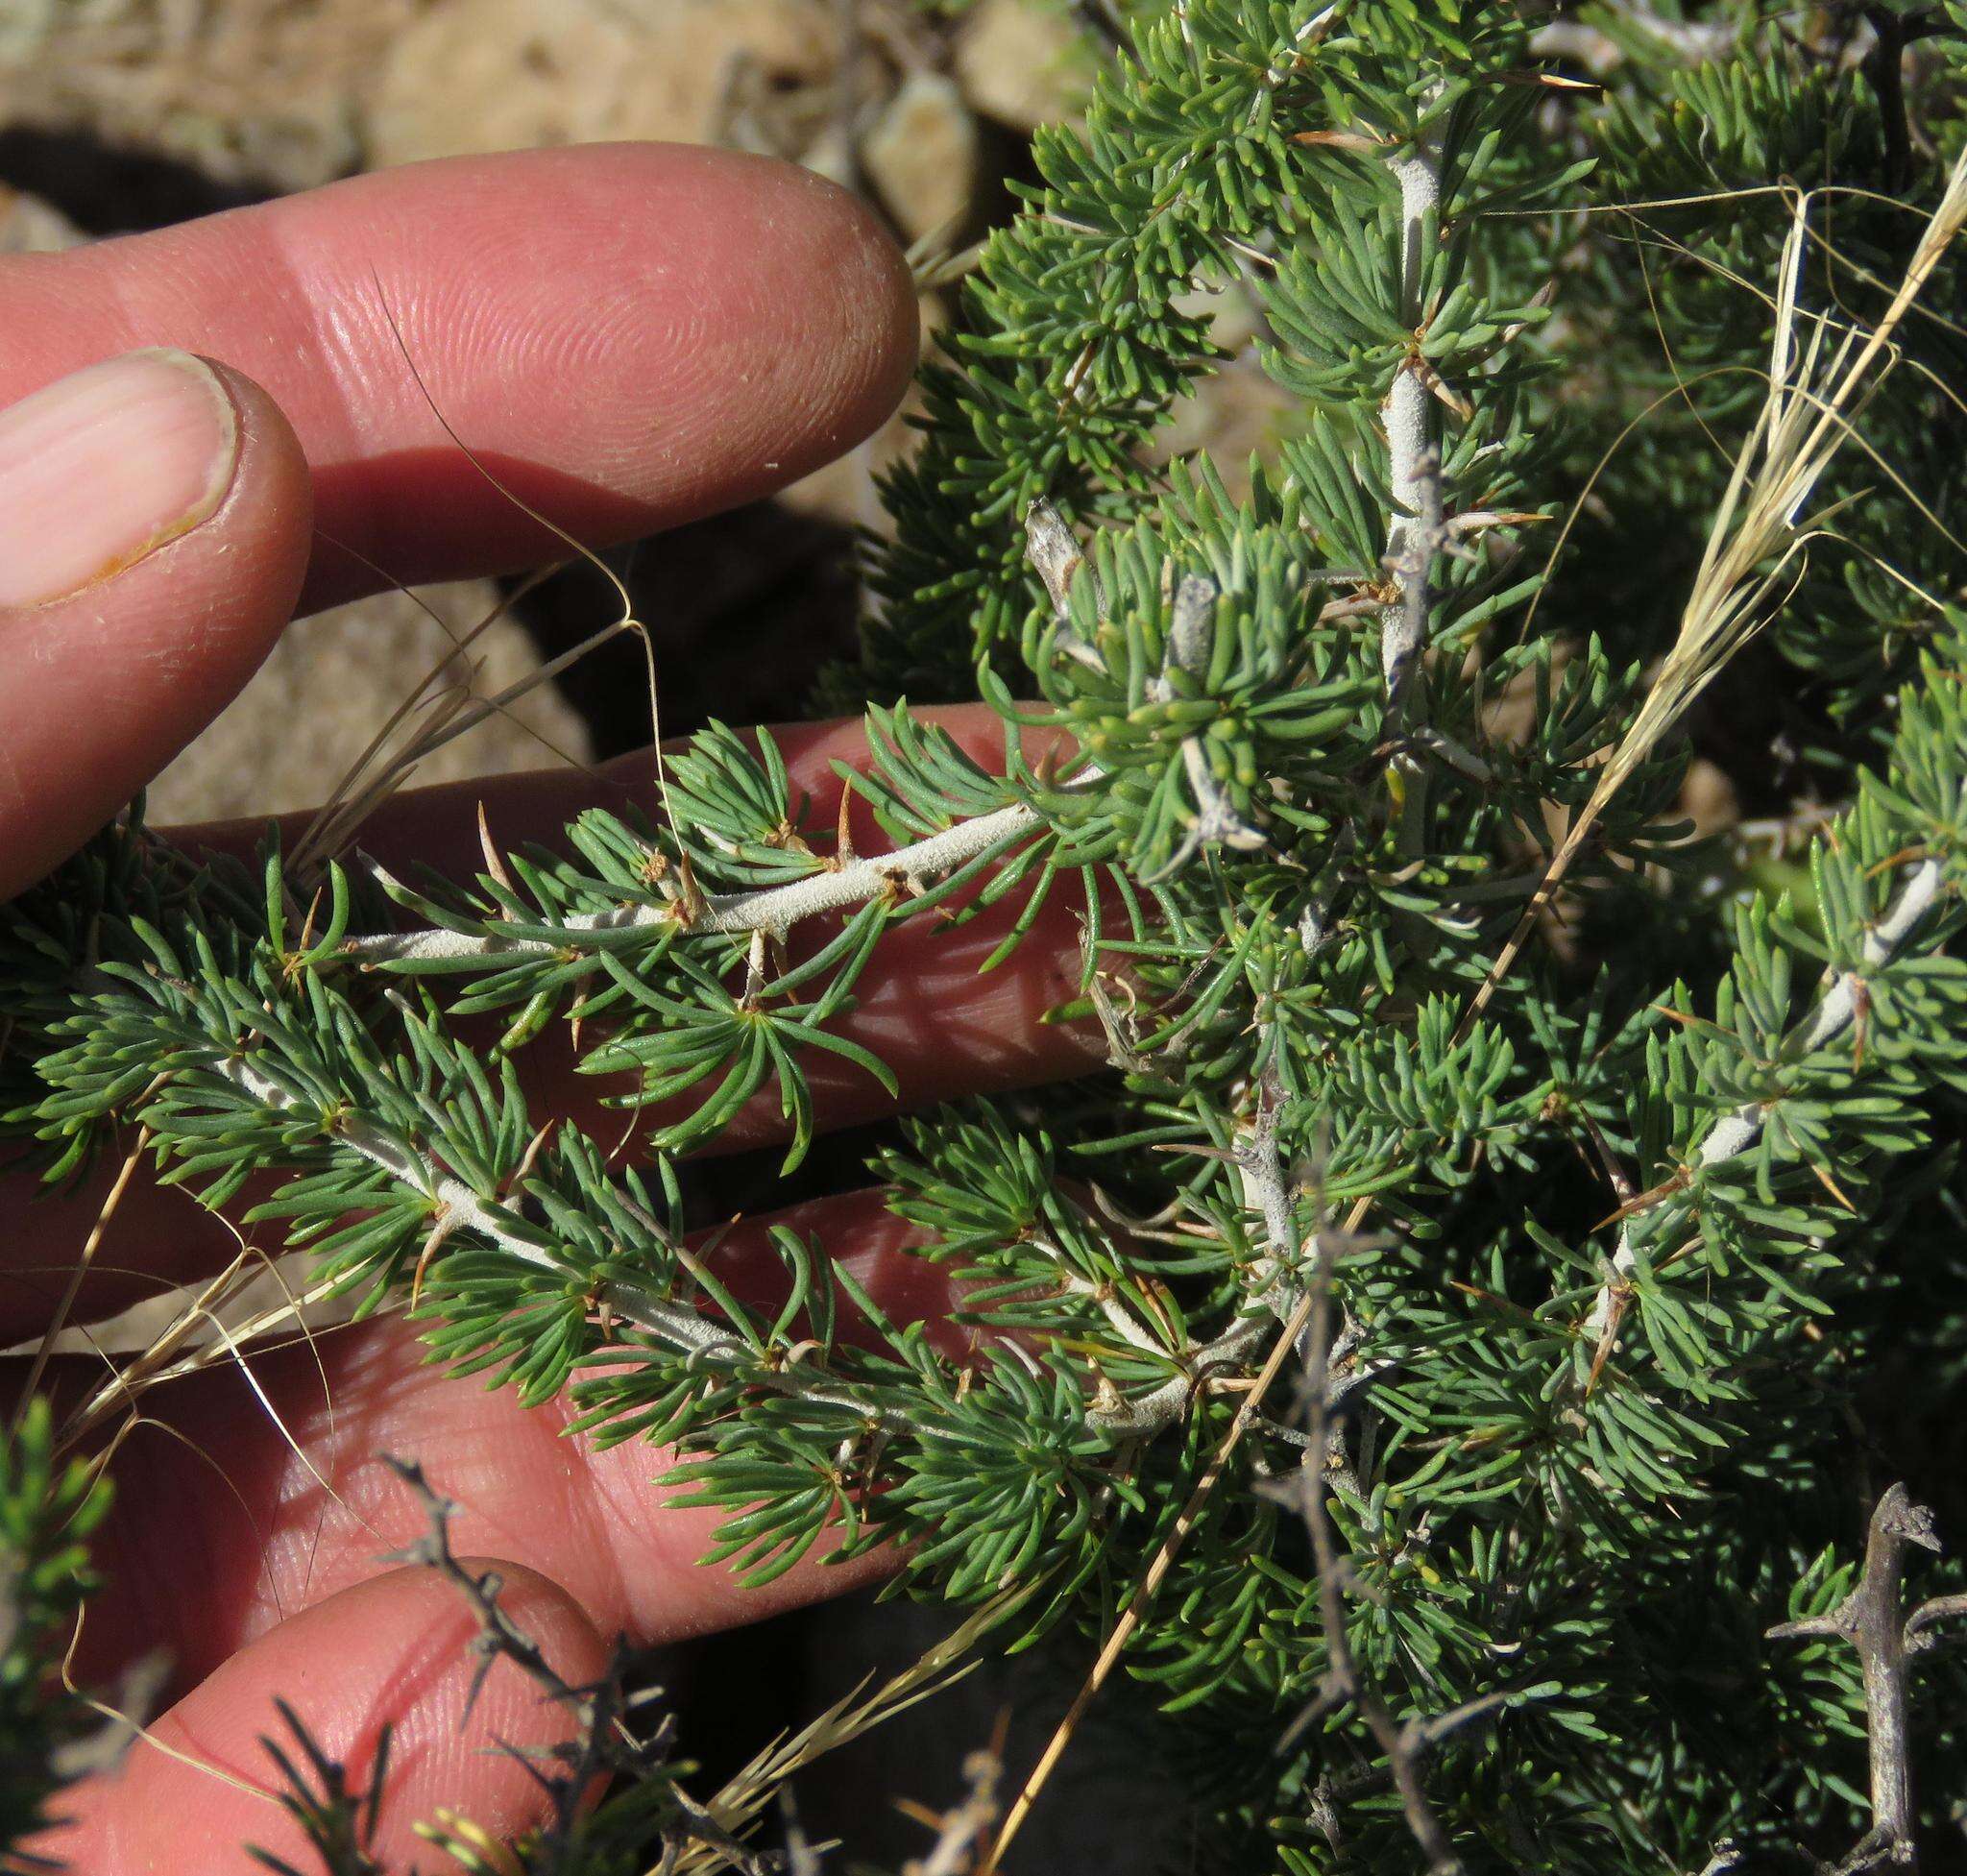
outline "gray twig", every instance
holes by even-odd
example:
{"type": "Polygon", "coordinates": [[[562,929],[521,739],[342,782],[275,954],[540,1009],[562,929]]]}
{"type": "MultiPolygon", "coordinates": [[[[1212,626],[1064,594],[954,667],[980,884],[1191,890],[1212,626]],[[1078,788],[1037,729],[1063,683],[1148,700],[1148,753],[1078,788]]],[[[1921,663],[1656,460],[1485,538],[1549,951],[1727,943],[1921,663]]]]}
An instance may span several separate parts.
{"type": "Polygon", "coordinates": [[[909,1860],[903,1866],[903,1876],[962,1876],[976,1867],[976,1861],[1000,1815],[997,1791],[1003,1768],[998,1752],[985,1748],[968,1754],[962,1768],[968,1791],[964,1799],[942,1815],[936,1826],[936,1840],[922,1858],[909,1860]]]}
{"type": "Polygon", "coordinates": [[[1888,1864],[1913,1868],[1915,1808],[1908,1722],[1908,1663],[1934,1644],[1933,1623],[1967,1612],[1967,1594],[1935,1597],[1906,1614],[1902,1597],[1906,1551],[1913,1546],[1937,1553],[1941,1548],[1931,1509],[1913,1501],[1903,1484],[1895,1483],[1882,1496],[1871,1517],[1863,1571],[1852,1592],[1832,1612],[1772,1626],[1766,1632],[1769,1639],[1825,1637],[1843,1641],[1856,1649],[1861,1665],[1869,1743],[1872,1829],[1834,1869],[1834,1876],[1852,1876],[1888,1864]]]}
{"type": "Polygon", "coordinates": [[[610,1777],[636,1783],[664,1779],[668,1818],[664,1829],[666,1864],[673,1851],[692,1841],[704,1843],[746,1876],[773,1876],[777,1860],[746,1848],[674,1783],[669,1770],[676,1741],[675,1716],[667,1710],[654,1728],[644,1734],[636,1724],[636,1713],[662,1698],[660,1689],[631,1696],[624,1691],[629,1656],[619,1645],[603,1676],[588,1684],[571,1684],[551,1666],[539,1646],[508,1615],[501,1605],[502,1582],[497,1571],[473,1572],[456,1557],[449,1525],[457,1506],[430,1486],[421,1467],[385,1454],[386,1461],[417,1497],[428,1520],[425,1533],[385,1560],[430,1567],[463,1595],[479,1624],[472,1648],[478,1660],[466,1706],[468,1716],[495,1661],[506,1659],[574,1717],[575,1738],[539,1754],[507,1747],[528,1766],[554,1802],[555,1815],[529,1867],[550,1873],[563,1847],[577,1853],[577,1829],[596,1782],[610,1777]],[[538,1769],[542,1759],[554,1767],[550,1774],[538,1769]]]}
{"type": "MultiPolygon", "coordinates": [[[[1399,1722],[1360,1670],[1349,1643],[1344,1592],[1351,1571],[1340,1548],[1325,1506],[1323,1474],[1330,1424],[1329,1382],[1335,1333],[1332,1292],[1334,1267],[1344,1248],[1336,1230],[1322,1228],[1312,1241],[1311,1311],[1300,1346],[1304,1363],[1308,1442],[1299,1503],[1313,1547],[1327,1664],[1323,1686],[1310,1717],[1349,1700],[1387,1757],[1387,1772],[1398,1795],[1408,1828],[1425,1855],[1433,1876],[1447,1876],[1461,1869],[1461,1863],[1426,1794],[1421,1775],[1427,1752],[1440,1734],[1423,1721],[1399,1722]]],[[[1269,1190],[1286,1191],[1273,1130],[1259,1129],[1251,1150],[1260,1183],[1269,1190]]],[[[1273,1254],[1280,1267],[1295,1262],[1296,1228],[1287,1215],[1271,1224],[1273,1254]],[[1275,1229],[1280,1222],[1288,1228],[1280,1239],[1275,1229]]],[[[1454,1718],[1455,1725],[1490,1708],[1486,1700],[1454,1718]]]]}
{"type": "Polygon", "coordinates": [[[407,1485],[424,1509],[428,1526],[423,1535],[382,1560],[432,1569],[460,1591],[472,1607],[481,1632],[472,1647],[478,1660],[465,1709],[467,1716],[474,1706],[494,1661],[507,1658],[556,1700],[571,1700],[575,1691],[549,1664],[536,1643],[520,1630],[499,1604],[503,1580],[492,1570],[474,1575],[457,1559],[450,1540],[449,1522],[458,1507],[430,1485],[420,1464],[384,1454],[385,1462],[407,1485]]]}

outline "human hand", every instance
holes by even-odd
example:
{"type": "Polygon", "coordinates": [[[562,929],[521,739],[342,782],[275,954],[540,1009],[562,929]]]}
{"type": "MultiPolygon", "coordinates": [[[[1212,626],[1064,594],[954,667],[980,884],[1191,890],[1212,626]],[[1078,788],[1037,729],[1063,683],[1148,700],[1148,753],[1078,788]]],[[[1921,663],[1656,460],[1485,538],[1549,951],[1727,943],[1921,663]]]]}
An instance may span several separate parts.
{"type": "MultiPolygon", "coordinates": [[[[373,566],[404,583],[510,569],[563,553],[442,433],[404,360],[498,480],[584,543],[625,539],[767,493],[860,440],[898,399],[913,357],[915,309],[900,257],[853,201],[800,171],[703,150],[623,145],[432,164],[72,254],[0,262],[0,897],[35,880],[117,809],[234,694],[291,616],[374,587],[373,566]]],[[[828,1571],[814,1559],[756,1593],[698,1566],[711,1518],[665,1504],[661,1452],[561,1437],[567,1416],[429,1370],[400,1319],[322,1334],[157,1391],[116,1451],[116,1507],[96,1549],[109,1585],[87,1613],[74,1669],[90,1685],[155,1647],[169,1651],[174,1701],[120,1773],[63,1794],[72,1822],[33,1846],[92,1875],[247,1869],[244,1841],[302,1856],[259,1742],[282,1695],[359,1784],[385,1723],[396,1737],[376,1857],[388,1869],[431,1862],[410,1826],[441,1803],[509,1838],[544,1815],[537,1782],[492,1742],[542,1746],[566,1736],[571,1718],[502,1663],[465,1719],[473,1617],[449,1583],[380,1560],[425,1531],[425,1512],[379,1454],[413,1458],[460,1508],[452,1540],[506,1578],[505,1607],[573,1684],[600,1670],[615,1634],[653,1643],[756,1618],[867,1577],[877,1559],[828,1571]]],[[[1071,911],[1056,901],[1005,970],[975,975],[1014,914],[1003,906],[952,932],[916,920],[888,937],[842,1027],[893,1066],[907,1106],[1041,1080],[1083,1065],[1084,1041],[1036,1018],[1065,993],[1077,961],[1071,911]]],[[[548,839],[584,804],[648,794],[645,757],[587,775],[509,778],[401,797],[361,831],[384,864],[472,870],[479,802],[502,844],[548,839]]],[[[83,1322],[222,1267],[237,1242],[220,1222],[140,1178],[120,1197],[71,1313],[83,1322]]],[[[0,1183],[0,1348],[32,1344],[54,1316],[108,1194],[109,1178],[56,1200],[0,1183]]],[[[795,1215],[901,1319],[938,1314],[948,1296],[872,1192],[804,1205],[795,1215]]],[[[780,732],[791,775],[830,824],[841,791],[830,759],[859,750],[855,724],[780,732]]],[[[821,1126],[854,1123],[892,1106],[868,1078],[826,1056],[812,1072],[821,1126]]],[[[720,1268],[740,1286],[774,1267],[758,1219],[719,1242],[720,1268]]],[[[594,1120],[597,1087],[548,1072],[533,1088],[535,1111],[594,1120]]],[[[994,717],[956,711],[943,719],[984,757],[1001,734],[994,717]]],[[[763,1103],[736,1130],[762,1142],[783,1125],[763,1103]]],[[[57,1396],[101,1375],[55,1367],[57,1396]]],[[[252,829],[194,837],[243,847],[252,829]]]]}

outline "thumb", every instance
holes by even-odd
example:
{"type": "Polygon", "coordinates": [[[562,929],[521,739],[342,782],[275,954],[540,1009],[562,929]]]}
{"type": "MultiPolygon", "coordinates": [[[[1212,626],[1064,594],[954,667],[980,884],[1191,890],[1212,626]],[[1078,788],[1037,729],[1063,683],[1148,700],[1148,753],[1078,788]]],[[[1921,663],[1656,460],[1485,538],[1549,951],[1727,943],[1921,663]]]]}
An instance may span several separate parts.
{"type": "MultiPolygon", "coordinates": [[[[457,1589],[432,1570],[411,1567],[355,1586],[279,1623],[229,1660],[137,1740],[120,1772],[87,1778],[53,1800],[63,1821],[23,1847],[86,1876],[265,1876],[253,1845],[305,1869],[316,1864],[295,1821],[276,1800],[283,1787],[264,1743],[271,1741],[305,1774],[312,1762],[285,1727],[274,1701],[286,1700],[322,1754],[345,1768],[349,1793],[366,1801],[375,1786],[383,1728],[391,1733],[374,1836],[364,1846],[379,1871],[453,1869],[414,1830],[441,1809],[456,1812],[496,1841],[513,1839],[549,1820],[554,1800],[540,1777],[540,1756],[573,1737],[576,1717],[506,1659],[495,1660],[475,1696],[477,1620],[457,1589]]],[[[609,1652],[588,1619],[558,1585],[518,1566],[500,1565],[501,1607],[571,1687],[589,1683],[606,1669],[609,1652]]]]}
{"type": "Polygon", "coordinates": [[[183,352],[152,349],[85,367],[0,412],[0,901],[55,865],[153,777],[241,689],[290,618],[309,554],[312,504],[307,467],[292,429],[264,391],[235,373],[183,352]]]}

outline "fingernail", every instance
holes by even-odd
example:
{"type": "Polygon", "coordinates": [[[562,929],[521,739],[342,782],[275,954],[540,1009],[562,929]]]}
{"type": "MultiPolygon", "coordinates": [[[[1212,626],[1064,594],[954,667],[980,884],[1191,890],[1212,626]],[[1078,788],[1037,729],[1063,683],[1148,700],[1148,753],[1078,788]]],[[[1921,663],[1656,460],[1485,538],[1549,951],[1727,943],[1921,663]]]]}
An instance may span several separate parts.
{"type": "Polygon", "coordinates": [[[61,599],[125,570],[197,526],[218,508],[232,481],[238,455],[237,420],[231,398],[211,368],[186,352],[160,349],[137,352],[77,371],[0,412],[0,608],[30,608],[61,599]]]}

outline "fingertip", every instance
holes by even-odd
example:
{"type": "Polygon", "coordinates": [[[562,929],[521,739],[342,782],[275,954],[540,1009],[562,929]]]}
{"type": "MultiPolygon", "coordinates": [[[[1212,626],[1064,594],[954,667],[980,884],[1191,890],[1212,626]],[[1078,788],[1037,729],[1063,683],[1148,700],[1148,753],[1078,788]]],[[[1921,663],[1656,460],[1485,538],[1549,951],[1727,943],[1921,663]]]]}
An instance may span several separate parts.
{"type": "Polygon", "coordinates": [[[792,167],[783,185],[798,194],[804,251],[800,275],[829,284],[834,343],[843,391],[832,408],[820,405],[814,468],[865,438],[894,411],[907,391],[919,362],[920,322],[917,294],[906,257],[882,220],[863,199],[809,170],[792,167]]]}
{"type": "Polygon", "coordinates": [[[235,371],[187,353],[151,349],[84,368],[0,413],[0,551],[12,573],[0,601],[0,639],[12,678],[0,698],[0,899],[22,888],[60,860],[135,793],[241,689],[290,618],[310,551],[311,501],[306,463],[291,425],[263,390],[235,371]]]}
{"type": "Polygon", "coordinates": [[[906,392],[919,339],[915,297],[905,259],[874,213],[846,191],[782,160],[698,147],[641,141],[521,151],[412,163],[165,230],[0,268],[0,397],[12,397],[134,343],[175,344],[224,356],[273,392],[306,447],[323,535],[304,603],[316,608],[389,585],[512,570],[565,553],[564,528],[591,548],[638,537],[763,496],[814,471],[879,427],[906,392]],[[528,519],[512,498],[551,518],[552,527],[528,519]]]}
{"type": "MultiPolygon", "coordinates": [[[[262,1869],[248,1845],[307,1867],[307,1845],[275,1798],[280,1787],[265,1741],[300,1756],[274,1702],[285,1701],[325,1756],[346,1766],[352,1790],[364,1791],[373,1777],[385,1729],[389,1732],[388,1770],[372,1855],[382,1868],[432,1867],[430,1848],[413,1829],[441,1807],[460,1813],[499,1841],[515,1838],[546,1816],[549,1801],[522,1757],[571,1738],[576,1718],[508,1659],[496,1659],[473,1700],[479,1622],[459,1588],[430,1569],[409,1568],[358,1584],[286,1620],[234,1655],[153,1726],[116,1775],[89,1779],[63,1795],[68,1824],[32,1846],[96,1876],[128,1876],[163,1867],[226,1874],[262,1869]]],[[[605,1672],[609,1649],[576,1603],[552,1581],[522,1567],[472,1560],[473,1574],[496,1566],[503,1583],[498,1605],[571,1687],[605,1672]]]]}
{"type": "Polygon", "coordinates": [[[644,143],[583,146],[551,169],[533,152],[528,178],[533,213],[558,194],[567,229],[612,227],[620,257],[611,278],[592,281],[582,306],[570,306],[558,243],[538,240],[504,286],[510,309],[527,308],[531,329],[510,334],[515,352],[530,347],[541,365],[531,383],[549,400],[556,382],[584,381],[595,393],[574,426],[590,462],[637,504],[636,526],[666,525],[764,496],[823,466],[869,436],[898,406],[917,365],[920,316],[907,259],[877,214],[854,194],[804,168],[779,159],[716,149],[644,143]],[[546,270],[543,291],[527,294],[523,275],[546,270]]]}

